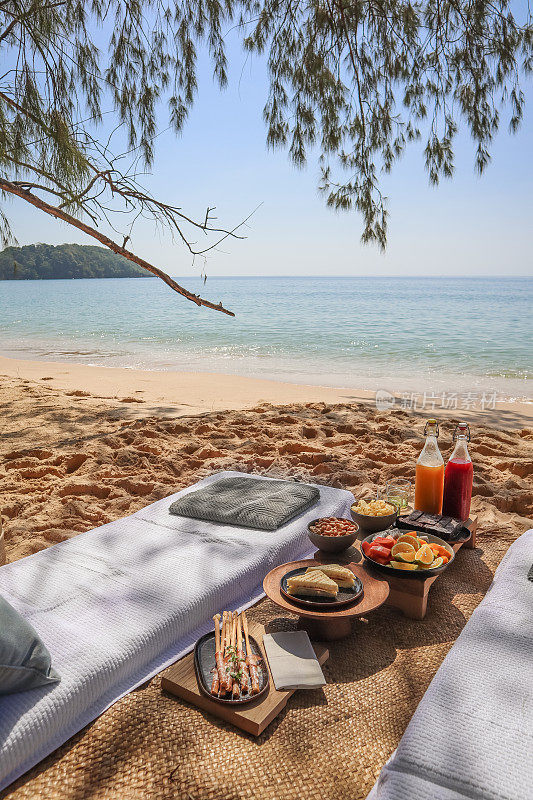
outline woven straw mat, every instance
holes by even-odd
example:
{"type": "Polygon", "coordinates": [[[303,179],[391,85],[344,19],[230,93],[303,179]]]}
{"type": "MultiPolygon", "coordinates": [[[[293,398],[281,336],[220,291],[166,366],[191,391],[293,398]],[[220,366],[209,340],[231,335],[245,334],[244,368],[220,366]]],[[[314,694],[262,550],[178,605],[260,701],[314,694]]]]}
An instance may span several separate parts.
{"type": "MultiPolygon", "coordinates": [[[[451,568],[436,581],[429,594],[428,613],[424,621],[408,620],[397,610],[385,607],[370,614],[367,623],[357,622],[351,637],[330,645],[330,658],[324,667],[327,683],[323,690],[295,693],[282,712],[259,738],[245,734],[180,700],[161,694],[159,677],[124,698],[0,795],[11,800],[42,798],[49,800],[138,800],[172,798],[187,800],[356,800],[366,797],[385,761],[395,749],[417,705],[446,654],[488,588],[494,570],[509,545],[493,535],[479,536],[477,550],[462,548],[451,568]]],[[[271,630],[289,629],[295,624],[267,599],[249,611],[249,618],[260,621],[271,630]]]]}

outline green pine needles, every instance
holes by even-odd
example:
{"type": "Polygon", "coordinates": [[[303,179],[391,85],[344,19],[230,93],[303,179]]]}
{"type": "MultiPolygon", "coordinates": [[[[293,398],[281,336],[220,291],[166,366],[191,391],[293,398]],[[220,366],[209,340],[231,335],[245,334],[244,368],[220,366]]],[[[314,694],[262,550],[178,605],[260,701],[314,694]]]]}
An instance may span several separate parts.
{"type": "Polygon", "coordinates": [[[250,51],[267,52],[271,91],[264,112],[269,145],[287,147],[294,163],[304,165],[309,151],[318,150],[321,168],[320,186],[328,205],[336,209],[357,209],[365,221],[361,240],[386,248],[387,214],[380,186],[380,174],[389,172],[409,142],[425,137],[425,163],[432,184],[453,174],[453,141],[461,122],[468,128],[476,145],[476,167],[482,172],[490,158],[488,149],[499,124],[501,106],[508,106],[510,130],[516,131],[522,115],[524,98],[519,86],[520,75],[531,72],[533,31],[529,11],[522,7],[522,24],[515,20],[507,0],[418,0],[324,0],[320,2],[299,2],[292,0],[246,3],[246,13],[256,20],[244,41],[250,51]]]}
{"type": "MultiPolygon", "coordinates": [[[[268,146],[286,148],[293,162],[301,167],[311,158],[318,158],[321,172],[319,187],[332,209],[356,209],[363,219],[362,241],[386,246],[388,210],[380,188],[382,174],[389,172],[410,142],[423,139],[425,163],[432,184],[454,173],[454,139],[460,126],[468,129],[474,142],[476,166],[481,173],[490,159],[490,147],[503,111],[511,133],[518,129],[525,104],[520,81],[531,72],[533,49],[531,14],[524,1],[495,0],[192,0],[172,3],[155,0],[0,0],[0,187],[4,198],[14,194],[53,216],[65,220],[161,278],[195,303],[227,311],[184,290],[160,271],[125,248],[139,215],[169,227],[191,254],[202,254],[226,238],[239,238],[239,227],[218,228],[209,207],[200,220],[186,214],[180,206],[158,200],[142,189],[141,172],[153,164],[158,107],[166,104],[169,126],[178,133],[183,127],[196,95],[197,54],[204,47],[210,54],[215,78],[222,89],[227,82],[224,34],[236,24],[246,50],[267,57],[270,85],[264,109],[268,146]],[[125,153],[112,153],[111,129],[125,145],[125,153]],[[103,225],[120,233],[122,244],[100,232],[103,225]],[[195,232],[202,234],[201,244],[195,243],[195,232]]],[[[5,245],[11,237],[5,205],[0,211],[0,234],[5,245]]]]}

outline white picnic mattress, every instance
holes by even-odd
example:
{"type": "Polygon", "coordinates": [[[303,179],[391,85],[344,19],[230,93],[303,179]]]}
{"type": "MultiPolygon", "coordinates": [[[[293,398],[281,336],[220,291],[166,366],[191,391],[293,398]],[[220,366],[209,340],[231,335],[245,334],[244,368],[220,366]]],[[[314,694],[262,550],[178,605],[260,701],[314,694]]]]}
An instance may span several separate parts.
{"type": "Polygon", "coordinates": [[[528,580],[527,573],[533,562],[533,528],[521,536],[510,548],[499,565],[488,593],[475,611],[441,666],[421,701],[395,752],[383,769],[367,800],[527,800],[533,797],[533,582],[528,580]]]}
{"type": "Polygon", "coordinates": [[[193,489],[225,476],[242,474],[235,472],[224,472],[208,477],[194,486],[155,503],[130,516],[82,534],[12,564],[0,567],[0,593],[34,626],[51,652],[54,667],[62,677],[62,683],[0,698],[0,791],[85,726],[120,698],[190,650],[197,638],[212,627],[212,616],[217,610],[245,608],[262,597],[262,577],[276,565],[308,556],[313,551],[306,532],[307,524],[316,517],[333,515],[348,516],[353,494],[343,490],[319,485],[320,502],[278,530],[270,532],[221,525],[169,515],[168,509],[172,501],[193,489]]]}

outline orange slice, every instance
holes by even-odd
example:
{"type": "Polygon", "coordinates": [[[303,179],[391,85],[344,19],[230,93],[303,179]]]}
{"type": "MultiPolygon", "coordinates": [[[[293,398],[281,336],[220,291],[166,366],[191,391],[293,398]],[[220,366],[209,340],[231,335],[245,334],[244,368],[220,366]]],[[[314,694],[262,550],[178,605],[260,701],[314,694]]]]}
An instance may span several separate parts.
{"type": "Polygon", "coordinates": [[[413,558],[416,551],[412,544],[405,542],[398,542],[392,547],[391,552],[391,556],[396,556],[403,552],[413,553],[413,558]]]}
{"type": "Polygon", "coordinates": [[[395,554],[395,559],[404,562],[409,563],[413,563],[415,560],[415,553],[413,549],[408,551],[403,551],[395,554]]]}
{"type": "Polygon", "coordinates": [[[411,545],[415,551],[419,549],[418,538],[413,534],[404,534],[398,538],[397,544],[406,543],[411,545]]]}
{"type": "Polygon", "coordinates": [[[421,548],[417,551],[415,557],[417,562],[426,567],[432,564],[434,558],[434,554],[428,544],[423,544],[421,548]]]}
{"type": "Polygon", "coordinates": [[[388,565],[397,569],[406,570],[417,570],[418,568],[417,564],[413,563],[408,563],[397,561],[390,561],[388,565]]]}

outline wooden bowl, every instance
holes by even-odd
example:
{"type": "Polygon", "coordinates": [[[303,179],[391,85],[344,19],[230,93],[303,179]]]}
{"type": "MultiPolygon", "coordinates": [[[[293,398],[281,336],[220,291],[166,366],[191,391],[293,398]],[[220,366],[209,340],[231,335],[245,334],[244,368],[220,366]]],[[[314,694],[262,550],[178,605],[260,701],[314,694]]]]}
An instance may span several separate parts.
{"type": "Polygon", "coordinates": [[[308,535],[311,542],[321,551],[331,553],[338,553],[344,551],[352,545],[356,539],[359,530],[359,526],[356,522],[354,529],[351,533],[342,536],[326,536],[316,533],[311,530],[311,526],[317,523],[319,518],[308,524],[308,535]]]}
{"type": "Polygon", "coordinates": [[[354,520],[362,530],[374,533],[383,532],[394,524],[398,514],[397,509],[391,514],[383,516],[373,516],[361,514],[353,509],[356,503],[351,506],[351,515],[354,520]]]}

